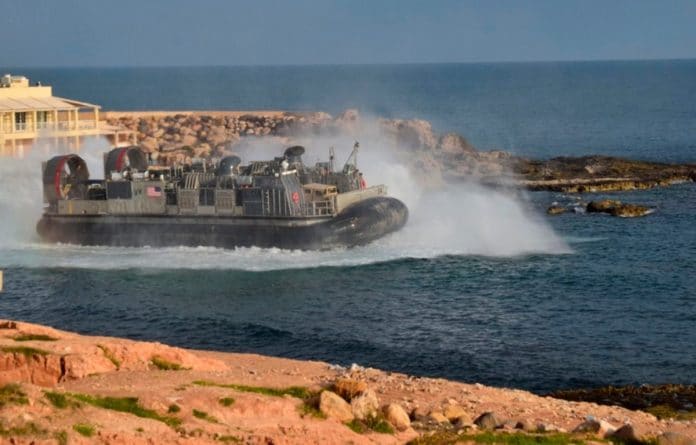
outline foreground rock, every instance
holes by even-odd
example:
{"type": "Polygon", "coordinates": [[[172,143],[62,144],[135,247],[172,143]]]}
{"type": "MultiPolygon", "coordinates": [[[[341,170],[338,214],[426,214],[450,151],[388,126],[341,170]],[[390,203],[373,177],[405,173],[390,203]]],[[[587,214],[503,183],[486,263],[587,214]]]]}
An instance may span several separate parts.
{"type": "Polygon", "coordinates": [[[319,408],[321,412],[329,418],[336,419],[341,422],[347,422],[353,420],[354,416],[350,405],[342,398],[338,395],[330,391],[323,391],[320,396],[319,408]]]}
{"type": "MultiPolygon", "coordinates": [[[[103,337],[83,336],[27,323],[0,321],[0,439],[16,443],[182,443],[317,444],[321,443],[386,444],[405,443],[423,436],[424,441],[441,434],[456,438],[460,430],[474,435],[477,427],[508,431],[516,425],[533,435],[538,431],[573,431],[590,418],[616,426],[615,434],[639,434],[641,438],[660,438],[660,443],[686,443],[696,437],[696,424],[690,421],[660,420],[647,413],[616,407],[542,397],[523,391],[409,376],[356,366],[344,368],[319,362],[306,362],[255,355],[186,350],[158,344],[103,337]],[[357,400],[366,413],[363,422],[352,418],[357,400]],[[330,389],[342,388],[341,396],[330,389]],[[470,426],[474,417],[479,427],[470,426]],[[405,413],[413,412],[413,422],[405,413]]],[[[599,428],[567,437],[579,440],[594,440],[604,433],[599,428]]]]}

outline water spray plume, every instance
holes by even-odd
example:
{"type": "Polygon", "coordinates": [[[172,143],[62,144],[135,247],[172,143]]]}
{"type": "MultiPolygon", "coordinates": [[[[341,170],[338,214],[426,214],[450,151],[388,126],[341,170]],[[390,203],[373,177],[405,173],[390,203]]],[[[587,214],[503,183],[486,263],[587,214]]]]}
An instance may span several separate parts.
{"type": "MultiPolygon", "coordinates": [[[[127,248],[49,245],[39,243],[34,229],[42,210],[40,163],[51,155],[33,152],[24,160],[8,159],[0,163],[0,210],[4,216],[0,231],[0,266],[101,268],[108,269],[145,268],[169,268],[267,270],[324,266],[345,266],[366,264],[411,257],[430,258],[445,255],[477,255],[505,257],[529,254],[560,254],[572,251],[544,220],[533,214],[519,194],[488,188],[474,182],[442,185],[436,188],[425,188],[406,162],[400,148],[375,125],[366,125],[355,131],[328,136],[314,135],[296,138],[293,142],[306,145],[305,164],[328,159],[330,147],[336,147],[336,160],[346,159],[357,139],[360,143],[359,167],[370,185],[385,183],[391,194],[409,206],[410,220],[404,229],[369,245],[355,248],[316,252],[252,248],[229,250],[208,247],[148,248],[127,248]]],[[[287,142],[279,138],[250,139],[234,150],[246,161],[279,156],[287,142]]],[[[80,154],[86,161],[92,178],[102,177],[102,156],[109,146],[100,140],[96,146],[85,146],[80,154]]]]}

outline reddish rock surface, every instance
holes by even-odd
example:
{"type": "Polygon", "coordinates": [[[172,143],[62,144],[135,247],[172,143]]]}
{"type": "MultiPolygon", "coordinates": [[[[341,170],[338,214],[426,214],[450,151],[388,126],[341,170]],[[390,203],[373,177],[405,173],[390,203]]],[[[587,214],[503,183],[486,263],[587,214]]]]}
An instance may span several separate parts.
{"type": "Polygon", "coordinates": [[[689,421],[664,421],[644,412],[583,402],[574,402],[538,396],[525,391],[411,376],[355,366],[347,369],[321,362],[301,361],[247,354],[187,350],[154,343],[103,337],[83,336],[23,322],[0,322],[0,441],[13,439],[15,443],[56,443],[66,437],[69,443],[234,443],[315,444],[324,443],[405,443],[434,429],[464,427],[469,420],[488,412],[505,421],[505,425],[543,425],[546,430],[572,431],[589,418],[618,427],[629,424],[644,437],[656,437],[668,431],[696,438],[696,423],[689,421]],[[336,419],[317,417],[313,399],[254,392],[248,387],[279,389],[298,386],[316,394],[323,389],[334,388],[337,381],[344,381],[338,386],[354,396],[374,391],[382,412],[398,424],[393,434],[357,433],[336,419]],[[85,397],[136,397],[138,405],[160,419],[139,417],[131,412],[121,412],[84,402],[85,397]],[[442,424],[428,424],[425,413],[438,411],[444,420],[442,424]],[[73,427],[83,423],[93,429],[93,437],[84,437],[73,427]],[[55,406],[48,398],[53,393],[65,396],[65,406],[55,406]],[[410,426],[401,413],[414,413],[410,426]]]}

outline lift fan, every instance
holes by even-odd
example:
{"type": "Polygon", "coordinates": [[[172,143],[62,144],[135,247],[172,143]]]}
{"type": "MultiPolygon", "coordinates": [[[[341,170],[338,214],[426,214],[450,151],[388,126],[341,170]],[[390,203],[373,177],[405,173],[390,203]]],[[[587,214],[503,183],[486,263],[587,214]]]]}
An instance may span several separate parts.
{"type": "Polygon", "coordinates": [[[122,173],[128,169],[140,172],[144,172],[148,167],[148,161],[147,156],[138,146],[131,146],[129,147],[121,147],[113,149],[104,155],[104,168],[105,178],[108,179],[113,172],[122,173]]]}
{"type": "Polygon", "coordinates": [[[221,159],[218,165],[216,173],[217,176],[226,176],[230,174],[241,162],[241,157],[234,155],[230,155],[232,156],[227,156],[221,159]]]}
{"type": "Polygon", "coordinates": [[[298,146],[292,146],[288,148],[284,151],[284,155],[290,164],[302,164],[301,156],[305,153],[305,148],[302,146],[296,145],[298,146]]]}
{"type": "Polygon", "coordinates": [[[80,157],[74,154],[55,156],[45,163],[43,175],[44,193],[45,202],[54,203],[59,200],[85,196],[87,189],[87,182],[89,179],[89,173],[86,162],[80,157]]]}

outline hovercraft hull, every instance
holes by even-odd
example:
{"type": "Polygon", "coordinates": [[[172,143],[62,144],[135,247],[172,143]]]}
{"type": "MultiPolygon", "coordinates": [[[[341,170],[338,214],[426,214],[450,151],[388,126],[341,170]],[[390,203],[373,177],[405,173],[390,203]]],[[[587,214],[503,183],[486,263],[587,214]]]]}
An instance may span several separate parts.
{"type": "Polygon", "coordinates": [[[256,246],[266,248],[274,247],[284,249],[320,250],[366,244],[402,228],[408,219],[408,210],[402,202],[390,197],[374,197],[351,205],[335,216],[303,218],[283,218],[195,215],[64,215],[44,214],[37,226],[37,232],[44,241],[84,245],[131,246],[210,246],[228,248],[256,246]]]}

